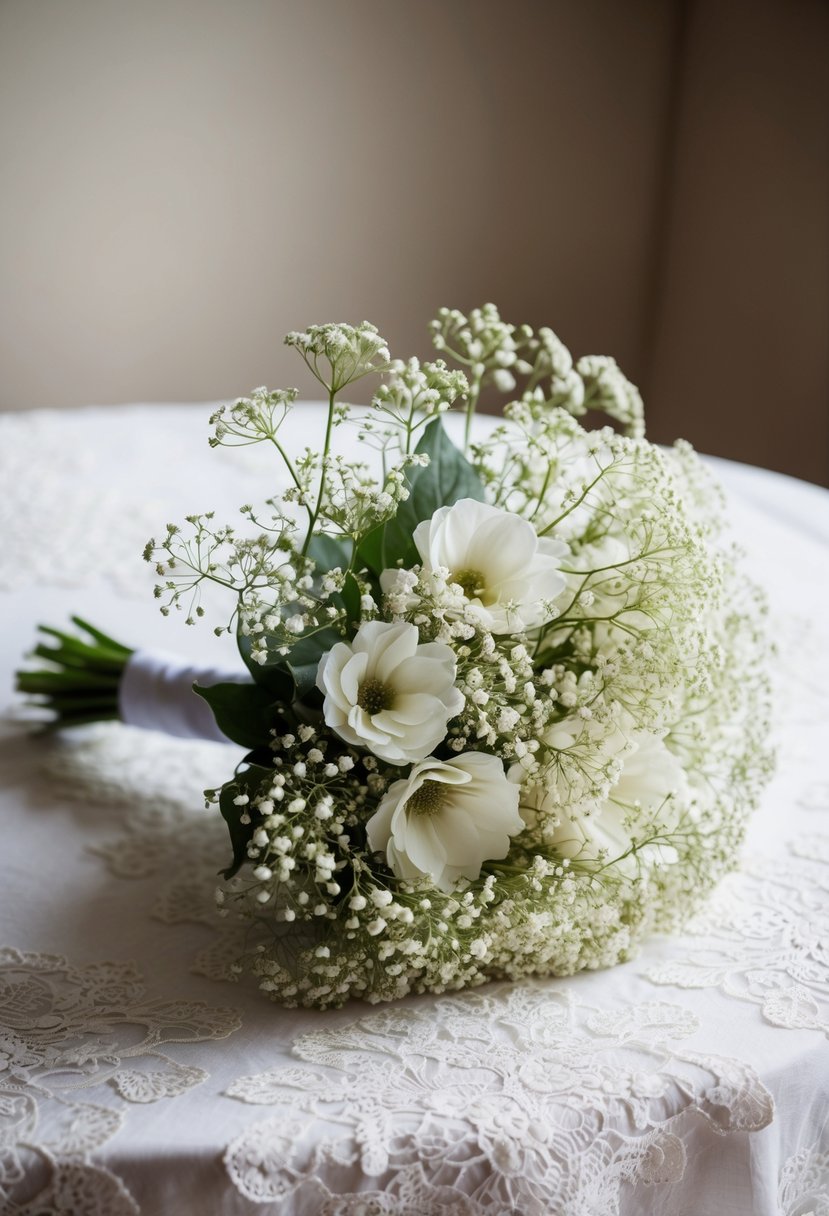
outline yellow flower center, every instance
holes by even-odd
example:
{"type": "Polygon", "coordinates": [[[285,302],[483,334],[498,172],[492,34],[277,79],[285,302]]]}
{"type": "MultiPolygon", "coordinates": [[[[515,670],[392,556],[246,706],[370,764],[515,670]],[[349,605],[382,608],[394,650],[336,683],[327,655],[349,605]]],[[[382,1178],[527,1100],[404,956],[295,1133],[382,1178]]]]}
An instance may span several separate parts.
{"type": "Polygon", "coordinates": [[[461,586],[465,596],[469,599],[477,598],[485,603],[486,589],[484,576],[481,571],[470,569],[463,569],[452,574],[451,581],[461,586]]]}
{"type": "Polygon", "coordinates": [[[394,700],[394,691],[382,681],[370,677],[359,686],[357,702],[358,706],[371,716],[391,708],[394,700]]]}
{"type": "Polygon", "coordinates": [[[427,779],[414,792],[407,800],[404,808],[408,813],[420,816],[432,816],[440,812],[445,804],[447,792],[445,783],[427,779]]]}

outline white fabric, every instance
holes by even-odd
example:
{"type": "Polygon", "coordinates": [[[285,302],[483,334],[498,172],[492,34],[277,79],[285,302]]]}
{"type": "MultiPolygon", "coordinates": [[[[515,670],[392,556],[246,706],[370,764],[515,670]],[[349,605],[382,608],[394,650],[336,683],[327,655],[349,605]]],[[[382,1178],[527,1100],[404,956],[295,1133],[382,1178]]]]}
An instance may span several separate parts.
{"type": "Polygon", "coordinates": [[[140,728],[156,730],[175,737],[228,742],[217,726],[209,704],[193,690],[194,683],[206,688],[224,682],[239,683],[251,682],[248,673],[238,667],[219,668],[187,662],[179,657],[162,651],[138,648],[130,657],[122,675],[119,687],[119,712],[123,723],[140,728]]]}
{"type": "MultiPolygon", "coordinates": [[[[779,771],[749,832],[745,862],[683,936],[653,940],[630,964],[591,974],[320,1014],[274,1007],[233,970],[240,930],[214,913],[215,872],[230,860],[226,830],[214,808],[205,811],[200,791],[226,779],[240,750],[111,724],[60,738],[31,738],[10,690],[0,731],[0,815],[3,822],[0,959],[0,1212],[109,1216],[194,1211],[210,1216],[386,1213],[397,1216],[829,1216],[829,613],[829,494],[779,476],[717,460],[735,532],[772,601],[779,771]]],[[[0,660],[5,688],[39,621],[60,625],[75,611],[130,645],[162,646],[198,664],[237,665],[233,640],[157,616],[140,550],[146,536],[190,511],[214,508],[229,521],[240,503],[270,496],[279,482],[265,448],[210,452],[206,445],[208,407],[136,407],[0,417],[0,660]]],[[[319,431],[318,407],[302,406],[285,435],[296,450],[319,431]]]]}

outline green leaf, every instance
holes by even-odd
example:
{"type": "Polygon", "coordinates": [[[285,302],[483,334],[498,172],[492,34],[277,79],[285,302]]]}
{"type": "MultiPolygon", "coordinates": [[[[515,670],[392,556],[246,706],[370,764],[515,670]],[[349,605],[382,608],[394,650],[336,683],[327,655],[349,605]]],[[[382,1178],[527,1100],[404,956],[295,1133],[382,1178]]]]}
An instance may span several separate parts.
{"type": "MultiPolygon", "coordinates": [[[[313,537],[309,545],[308,554],[315,562],[318,574],[325,574],[337,567],[347,572],[351,564],[352,550],[352,542],[346,538],[318,534],[313,537]]],[[[350,571],[346,576],[342,591],[332,596],[330,602],[345,614],[346,624],[350,626],[359,622],[361,615],[360,601],[361,597],[360,588],[350,571]]]]}
{"type": "Polygon", "coordinates": [[[348,627],[360,621],[361,617],[361,593],[360,588],[353,574],[349,573],[346,577],[342,592],[335,598],[344,610],[348,627]]]}
{"type": "MultiPolygon", "coordinates": [[[[262,664],[251,659],[252,639],[237,632],[237,643],[242,657],[255,682],[273,693],[273,699],[290,702],[313,686],[319,659],[341,636],[327,628],[322,631],[299,638],[287,655],[281,654],[275,640],[267,636],[256,638],[259,648],[264,643],[267,653],[266,661],[262,664]],[[324,644],[313,640],[320,637],[327,639],[324,644]],[[313,674],[307,669],[313,664],[313,674]]],[[[347,570],[351,562],[351,542],[345,538],[317,534],[311,540],[307,554],[317,565],[319,573],[324,574],[337,567],[347,570]]],[[[355,578],[350,572],[346,577],[342,592],[331,596],[328,602],[344,613],[348,624],[359,622],[361,592],[355,578]]]]}
{"type": "Polygon", "coordinates": [[[280,716],[275,699],[269,689],[257,684],[221,683],[206,687],[193,684],[193,691],[207,702],[212,710],[218,727],[227,738],[248,749],[266,745],[270,739],[270,730],[280,722],[280,716]]]}
{"type": "Polygon", "coordinates": [[[406,569],[421,560],[412,538],[419,522],[430,518],[441,506],[448,506],[465,497],[483,501],[485,497],[484,486],[474,468],[448,437],[439,418],[435,418],[425,429],[415,452],[429,454],[430,462],[426,467],[416,466],[407,470],[407,481],[410,493],[408,499],[400,504],[394,516],[362,539],[357,554],[358,562],[376,574],[401,562],[406,569]]]}
{"type": "Polygon", "coordinates": [[[287,657],[291,672],[296,685],[296,697],[300,700],[315,687],[317,671],[321,657],[326,653],[338,642],[343,639],[334,629],[326,628],[300,638],[287,657]]]}
{"type": "Polygon", "coordinates": [[[251,659],[252,639],[237,632],[237,643],[240,654],[255,683],[268,690],[272,695],[271,700],[280,700],[290,703],[294,695],[293,677],[288,666],[287,656],[280,654],[275,644],[271,645],[271,639],[265,639],[265,644],[268,649],[266,662],[261,664],[251,659]]]}
{"type": "Polygon", "coordinates": [[[269,694],[269,704],[280,701],[290,705],[302,698],[314,688],[320,658],[338,642],[342,640],[341,636],[334,628],[326,627],[299,637],[287,655],[280,655],[274,645],[263,665],[250,659],[251,639],[240,634],[237,639],[241,654],[256,684],[269,694]]]}
{"type": "Polygon", "coordinates": [[[246,793],[250,798],[257,792],[267,775],[272,771],[257,765],[251,765],[247,768],[238,772],[235,779],[222,787],[219,798],[220,811],[228,827],[233,853],[233,862],[221,872],[225,879],[231,879],[248,859],[247,848],[256,827],[256,822],[259,817],[257,812],[248,806],[242,807],[236,805],[234,799],[241,793],[246,793]],[[241,816],[244,810],[249,810],[251,822],[247,824],[241,823],[241,816]]]}
{"type": "Polygon", "coordinates": [[[385,553],[384,542],[386,527],[390,521],[386,521],[364,536],[359,543],[356,555],[356,564],[358,568],[364,567],[377,576],[387,567],[384,557],[385,553]]]}
{"type": "Polygon", "coordinates": [[[312,559],[320,572],[326,573],[338,566],[346,571],[350,565],[351,549],[351,542],[347,539],[320,534],[316,534],[312,538],[308,547],[307,556],[312,559]]]}

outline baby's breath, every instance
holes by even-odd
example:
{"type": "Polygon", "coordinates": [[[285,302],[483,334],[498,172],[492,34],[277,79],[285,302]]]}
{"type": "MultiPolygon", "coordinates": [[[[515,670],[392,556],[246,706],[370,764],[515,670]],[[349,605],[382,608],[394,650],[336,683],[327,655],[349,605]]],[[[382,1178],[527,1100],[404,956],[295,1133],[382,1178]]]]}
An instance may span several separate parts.
{"type": "MultiPolygon", "coordinates": [[[[298,392],[259,389],[214,414],[214,446],[269,442],[283,466],[285,488],[261,508],[244,505],[236,525],[215,525],[211,515],[192,516],[146,550],[156,567],[162,612],[177,608],[198,619],[203,586],[213,582],[231,593],[242,651],[265,686],[272,671],[290,673],[294,692],[276,696],[272,734],[216,796],[230,825],[241,868],[218,892],[222,915],[241,913],[256,929],[248,962],[264,992],[285,1005],[338,1005],[354,995],[376,1002],[423,990],[440,992],[507,977],[602,967],[629,957],[644,933],[680,923],[735,861],[748,817],[770,772],[768,662],[762,603],[721,538],[722,499],[686,443],[664,451],[645,441],[641,397],[611,358],[573,356],[552,330],[509,324],[490,304],[467,314],[443,308],[431,326],[437,361],[393,360],[374,326],[320,325],[287,337],[329,395],[325,436],[300,454],[286,451],[279,434],[298,392]],[[427,878],[409,881],[368,844],[367,826],[390,787],[412,770],[371,753],[374,719],[354,732],[367,746],[347,746],[314,683],[317,659],[371,621],[416,628],[419,645],[454,660],[454,713],[431,759],[444,766],[475,751],[498,758],[498,772],[519,788],[520,821],[505,856],[486,859],[479,873],[446,892],[427,878]],[[412,547],[412,530],[445,503],[420,497],[431,460],[420,440],[448,409],[467,412],[467,480],[493,508],[529,521],[539,542],[555,540],[559,574],[524,618],[524,632],[494,632],[505,617],[485,611],[482,572],[420,559],[412,547]],[[471,420],[483,390],[505,395],[504,420],[472,445],[471,420]],[[370,408],[355,414],[337,398],[343,387],[368,374],[379,378],[370,408]],[[654,793],[631,784],[637,756],[655,756],[668,784],[654,793]],[[337,428],[356,416],[365,459],[337,451],[337,428]],[[598,410],[613,424],[587,431],[578,420],[598,410]]],[[[383,714],[389,707],[365,688],[344,697],[355,713],[383,714]]],[[[385,726],[405,730],[405,713],[385,726]]]]}

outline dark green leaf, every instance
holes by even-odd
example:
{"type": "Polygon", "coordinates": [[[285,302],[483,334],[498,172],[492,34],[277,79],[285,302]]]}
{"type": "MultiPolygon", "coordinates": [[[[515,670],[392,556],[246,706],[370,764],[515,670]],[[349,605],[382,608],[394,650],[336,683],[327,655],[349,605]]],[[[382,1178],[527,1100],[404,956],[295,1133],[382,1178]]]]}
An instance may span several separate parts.
{"type": "Polygon", "coordinates": [[[293,680],[288,665],[287,656],[281,655],[275,642],[266,638],[265,643],[268,650],[266,662],[261,664],[251,659],[252,638],[237,633],[237,642],[239,651],[255,683],[268,690],[272,695],[272,700],[292,701],[294,693],[293,680]]]}
{"type": "Polygon", "coordinates": [[[259,766],[252,765],[238,773],[234,781],[223,786],[220,793],[219,802],[220,811],[228,827],[233,853],[233,860],[230,866],[221,872],[225,879],[231,879],[248,859],[247,848],[255,829],[258,816],[254,810],[251,814],[250,806],[242,807],[236,805],[234,799],[241,793],[246,793],[250,798],[257,792],[270,770],[259,766]],[[250,814],[251,822],[246,824],[241,822],[241,814],[247,810],[250,814]]]}
{"type": "MultiPolygon", "coordinates": [[[[316,535],[309,544],[308,554],[316,563],[318,574],[325,574],[337,567],[344,571],[348,570],[351,563],[352,542],[345,538],[316,535]]],[[[348,572],[342,592],[331,597],[331,602],[345,614],[347,624],[352,625],[358,623],[361,615],[360,606],[360,589],[353,575],[348,572]]]]}
{"type": "Polygon", "coordinates": [[[356,555],[356,564],[358,569],[364,567],[377,576],[386,568],[385,559],[384,539],[387,521],[374,529],[363,537],[359,544],[356,555]]]}
{"type": "Polygon", "coordinates": [[[221,683],[206,687],[193,684],[193,691],[203,698],[211,707],[218,727],[227,738],[246,748],[253,748],[265,745],[269,742],[271,728],[279,723],[280,717],[273,695],[267,688],[256,684],[221,683]]]}
{"type": "Polygon", "coordinates": [[[296,687],[296,697],[301,700],[309,691],[315,687],[317,671],[321,657],[343,638],[333,629],[326,628],[300,638],[287,657],[296,687]]]}
{"type": "Polygon", "coordinates": [[[430,518],[441,506],[448,506],[463,498],[470,498],[482,501],[485,497],[484,487],[474,468],[448,437],[439,418],[435,418],[425,429],[416,451],[430,455],[430,464],[425,467],[416,466],[407,470],[407,480],[410,493],[408,499],[400,504],[394,517],[363,538],[358,549],[358,562],[376,574],[401,562],[404,567],[410,567],[420,560],[412,538],[418,523],[430,518]]]}
{"type": "Polygon", "coordinates": [[[313,560],[318,570],[324,574],[337,567],[346,570],[350,566],[351,542],[343,538],[317,534],[312,539],[308,547],[307,556],[313,560]]]}
{"type": "Polygon", "coordinates": [[[337,598],[341,603],[346,615],[346,625],[350,626],[359,622],[361,615],[361,594],[359,584],[350,572],[346,577],[343,589],[337,598]]]}

